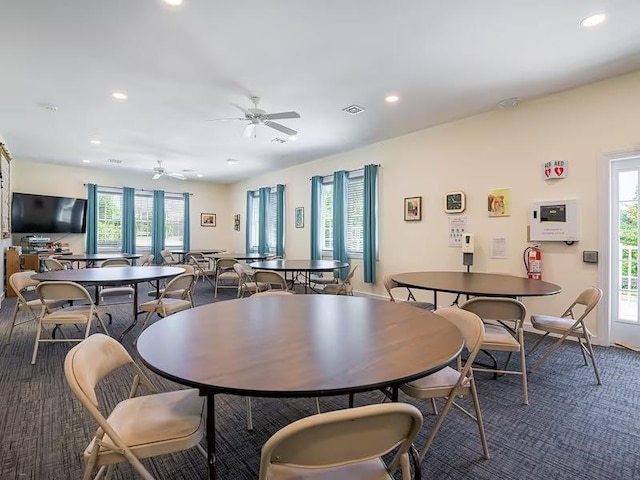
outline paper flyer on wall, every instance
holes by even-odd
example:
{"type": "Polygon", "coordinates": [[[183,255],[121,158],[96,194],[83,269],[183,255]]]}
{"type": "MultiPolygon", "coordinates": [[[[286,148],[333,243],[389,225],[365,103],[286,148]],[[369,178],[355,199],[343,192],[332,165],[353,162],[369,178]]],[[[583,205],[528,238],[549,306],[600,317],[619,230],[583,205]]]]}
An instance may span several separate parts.
{"type": "Polygon", "coordinates": [[[457,216],[455,217],[449,217],[449,247],[462,247],[462,237],[466,230],[467,224],[467,216],[457,216]]]}

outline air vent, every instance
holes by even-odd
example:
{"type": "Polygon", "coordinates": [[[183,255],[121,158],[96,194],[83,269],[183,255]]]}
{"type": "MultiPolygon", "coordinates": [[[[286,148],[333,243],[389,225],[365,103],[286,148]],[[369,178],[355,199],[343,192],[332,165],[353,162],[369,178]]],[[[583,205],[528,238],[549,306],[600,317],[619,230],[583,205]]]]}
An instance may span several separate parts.
{"type": "Polygon", "coordinates": [[[107,162],[109,163],[116,164],[118,165],[123,163],[123,161],[119,159],[108,159],[107,162]]]}
{"type": "Polygon", "coordinates": [[[359,106],[355,105],[352,105],[345,108],[343,108],[343,111],[352,115],[356,115],[361,113],[365,111],[365,109],[359,106]]]}
{"type": "Polygon", "coordinates": [[[281,144],[286,143],[286,140],[283,139],[278,137],[276,137],[271,140],[272,143],[277,143],[281,144]]]}
{"type": "Polygon", "coordinates": [[[182,172],[189,173],[194,172],[194,170],[192,169],[183,169],[182,172]]]}

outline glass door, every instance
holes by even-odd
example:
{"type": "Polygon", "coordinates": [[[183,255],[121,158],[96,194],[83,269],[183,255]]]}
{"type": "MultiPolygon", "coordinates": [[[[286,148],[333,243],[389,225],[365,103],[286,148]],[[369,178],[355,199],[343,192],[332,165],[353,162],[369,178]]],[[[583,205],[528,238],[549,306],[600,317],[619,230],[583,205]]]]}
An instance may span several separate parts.
{"type": "Polygon", "coordinates": [[[613,340],[634,346],[640,346],[640,321],[638,295],[638,256],[639,236],[638,232],[639,202],[640,157],[612,162],[612,178],[611,247],[610,251],[612,256],[611,281],[612,330],[613,340]]]}

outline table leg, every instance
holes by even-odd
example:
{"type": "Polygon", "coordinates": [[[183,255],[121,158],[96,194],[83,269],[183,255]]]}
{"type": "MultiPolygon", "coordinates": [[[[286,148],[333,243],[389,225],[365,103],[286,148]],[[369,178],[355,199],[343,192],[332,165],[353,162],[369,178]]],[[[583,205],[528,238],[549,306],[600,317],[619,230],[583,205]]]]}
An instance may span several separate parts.
{"type": "Polygon", "coordinates": [[[215,395],[210,393],[207,396],[207,420],[206,425],[207,445],[208,467],[208,476],[209,480],[213,480],[217,479],[216,465],[215,424],[215,395]]]}
{"type": "Polygon", "coordinates": [[[434,310],[437,310],[437,291],[434,290],[434,310]]]}
{"type": "Polygon", "coordinates": [[[134,290],[133,299],[133,317],[135,321],[137,319],[138,311],[138,283],[135,283],[132,285],[134,290]]]}

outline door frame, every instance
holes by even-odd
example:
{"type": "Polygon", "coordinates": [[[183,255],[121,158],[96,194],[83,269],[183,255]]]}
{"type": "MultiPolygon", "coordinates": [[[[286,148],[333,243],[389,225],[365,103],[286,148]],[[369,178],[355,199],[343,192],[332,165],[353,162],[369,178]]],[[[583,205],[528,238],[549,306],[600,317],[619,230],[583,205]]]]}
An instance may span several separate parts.
{"type": "Polygon", "coordinates": [[[611,171],[613,162],[640,157],[640,149],[631,149],[604,153],[600,159],[598,167],[598,213],[599,223],[598,242],[600,246],[600,252],[598,266],[598,282],[603,291],[603,296],[597,309],[597,313],[599,321],[597,331],[598,338],[597,343],[603,345],[610,345],[612,341],[612,329],[611,278],[612,240],[611,236],[612,220],[611,216],[612,204],[612,180],[611,171]]]}

